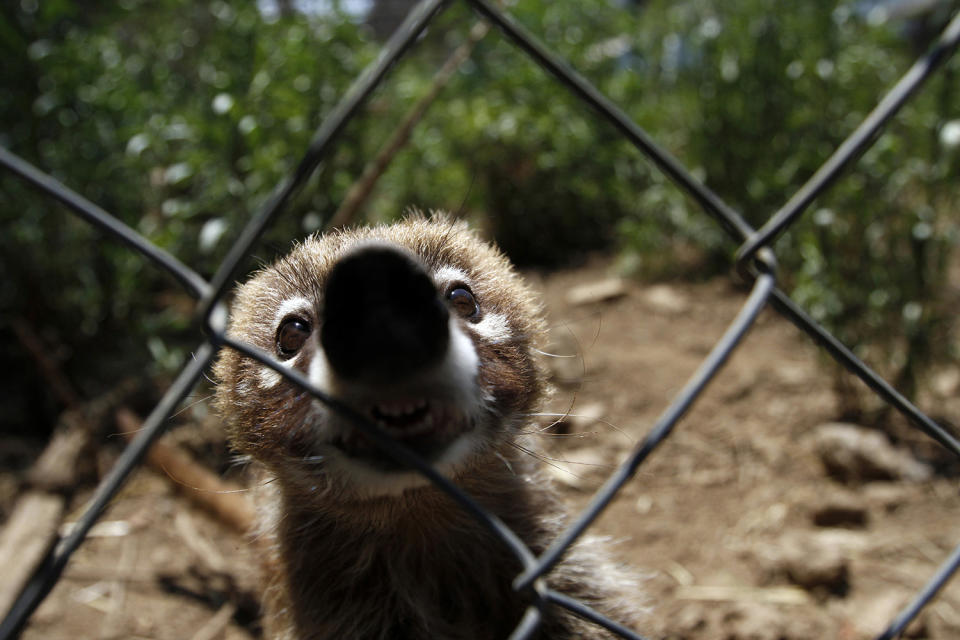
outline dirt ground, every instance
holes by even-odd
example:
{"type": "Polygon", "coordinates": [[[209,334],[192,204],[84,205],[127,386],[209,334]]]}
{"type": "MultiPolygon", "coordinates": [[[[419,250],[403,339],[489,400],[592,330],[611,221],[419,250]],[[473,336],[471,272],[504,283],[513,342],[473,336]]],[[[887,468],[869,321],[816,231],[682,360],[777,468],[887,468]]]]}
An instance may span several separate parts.
{"type": "MultiPolygon", "coordinates": [[[[620,560],[641,570],[650,611],[648,626],[639,630],[647,638],[743,640],[858,639],[876,637],[960,541],[960,497],[957,478],[932,475],[903,449],[882,450],[879,471],[861,460],[835,461],[846,440],[820,425],[836,421],[836,402],[816,348],[790,324],[768,309],[724,370],[593,528],[616,539],[620,560]]],[[[538,282],[545,293],[552,332],[551,352],[578,357],[552,359],[557,386],[546,412],[571,413],[562,426],[571,436],[543,436],[554,476],[573,509],[581,508],[615,465],[646,432],[711,349],[746,297],[725,279],[702,283],[628,284],[623,297],[573,306],[568,297],[577,286],[606,279],[608,267],[603,263],[552,275],[538,282]]],[[[245,537],[189,502],[185,488],[162,473],[142,468],[115,501],[95,534],[75,555],[58,586],[38,610],[23,636],[26,640],[95,638],[238,639],[258,637],[249,544],[245,537]]],[[[921,615],[907,637],[940,640],[960,637],[960,581],[953,581],[921,615]]],[[[168,439],[193,450],[215,469],[226,460],[215,419],[200,404],[168,439]]],[[[927,402],[951,414],[960,376],[949,371],[939,376],[927,402]]],[[[92,487],[77,493],[68,520],[75,518],[92,487]]],[[[113,438],[97,465],[104,468],[119,449],[113,438]]],[[[245,470],[235,467],[227,479],[244,483],[245,470]]],[[[16,486],[17,478],[7,474],[3,486],[16,486]]]]}

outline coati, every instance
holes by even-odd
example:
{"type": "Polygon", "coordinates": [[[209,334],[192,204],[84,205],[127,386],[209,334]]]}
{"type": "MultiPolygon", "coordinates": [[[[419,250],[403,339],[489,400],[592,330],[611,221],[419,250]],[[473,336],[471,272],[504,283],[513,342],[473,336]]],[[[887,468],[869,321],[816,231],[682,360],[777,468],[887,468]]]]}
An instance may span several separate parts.
{"type": "MultiPolygon", "coordinates": [[[[373,421],[452,480],[503,521],[538,555],[557,534],[565,522],[564,512],[533,457],[529,419],[545,391],[545,376],[533,353],[545,330],[538,302],[504,256],[461,223],[437,213],[431,220],[417,213],[398,224],[312,236],[237,289],[228,334],[275,355],[286,366],[300,371],[315,385],[373,421]]],[[[335,412],[268,367],[226,347],[215,364],[216,405],[224,417],[233,447],[259,462],[265,477],[256,495],[264,550],[266,637],[284,639],[505,639],[521,619],[527,603],[510,586],[522,568],[507,547],[419,473],[402,467],[335,412]]],[[[629,625],[638,622],[633,580],[607,559],[600,540],[585,537],[546,578],[551,587],[629,625]]],[[[606,631],[552,605],[543,620],[539,638],[611,638],[606,631]]]]}

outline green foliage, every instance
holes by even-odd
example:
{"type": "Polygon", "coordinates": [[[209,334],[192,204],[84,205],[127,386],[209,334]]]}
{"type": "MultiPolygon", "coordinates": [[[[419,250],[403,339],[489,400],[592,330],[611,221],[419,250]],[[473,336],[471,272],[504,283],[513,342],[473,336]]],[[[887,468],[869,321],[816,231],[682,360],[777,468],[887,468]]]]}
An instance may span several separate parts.
{"type": "MultiPolygon", "coordinates": [[[[659,14],[667,20],[665,42],[674,40],[681,63],[672,71],[661,56],[660,72],[675,94],[674,113],[682,113],[687,126],[681,147],[685,163],[702,169],[706,184],[760,227],[817,169],[921,53],[904,34],[904,25],[927,30],[925,41],[945,23],[950,7],[943,6],[924,23],[876,21],[876,12],[856,15],[857,6],[822,2],[785,4],[767,0],[753,0],[737,4],[734,11],[709,2],[676,3],[659,14]]],[[[958,61],[953,59],[946,70],[935,76],[889,125],[870,149],[777,244],[785,284],[797,301],[887,375],[908,395],[914,393],[917,373],[933,359],[952,355],[948,322],[947,272],[957,233],[953,212],[960,201],[955,182],[960,166],[960,149],[939,132],[957,126],[956,87],[958,61]]],[[[625,226],[626,239],[641,253],[646,252],[644,233],[625,226]]]]}
{"type": "MultiPolygon", "coordinates": [[[[477,45],[469,62],[453,78],[414,133],[411,143],[395,160],[377,187],[375,210],[393,212],[413,202],[425,207],[452,208],[462,204],[520,265],[555,265],[573,263],[588,251],[609,247],[616,240],[616,225],[627,209],[633,209],[637,190],[649,181],[647,168],[633,149],[610,127],[597,121],[590,110],[499,33],[493,30],[477,45]]],[[[541,34],[548,45],[600,78],[613,66],[610,60],[591,53],[590,28],[599,33],[616,33],[619,28],[639,22],[636,13],[616,9],[605,0],[577,3],[525,2],[511,8],[516,17],[541,34]]],[[[426,93],[434,78],[423,70],[439,64],[454,46],[437,47],[428,37],[427,46],[400,68],[387,90],[411,102],[426,93]]],[[[456,37],[445,40],[460,44],[477,18],[461,6],[453,6],[444,20],[456,37]]],[[[401,101],[398,119],[407,105],[401,101]]]]}
{"type": "MultiPolygon", "coordinates": [[[[302,154],[316,125],[377,52],[354,23],[335,15],[313,19],[303,15],[273,16],[261,14],[254,2],[127,2],[86,7],[72,2],[9,5],[3,11],[0,45],[6,63],[0,68],[0,142],[98,204],[201,273],[210,275],[240,229],[302,154]]],[[[51,345],[64,345],[60,355],[71,378],[89,392],[152,356],[160,372],[178,369],[192,344],[184,343],[192,307],[182,294],[170,294],[171,280],[141,258],[77,220],[56,203],[29,190],[10,175],[1,174],[0,201],[5,233],[0,235],[3,281],[0,285],[0,316],[23,320],[51,345]]],[[[272,229],[267,241],[285,247],[298,234],[312,207],[329,206],[363,165],[362,148],[348,139],[337,170],[316,178],[311,193],[272,229]]]]}
{"type": "MultiPolygon", "coordinates": [[[[330,12],[266,11],[270,3],[171,0],[106,3],[25,1],[0,7],[0,143],[56,176],[204,274],[211,274],[240,229],[304,153],[312,132],[380,48],[356,17],[330,12]]],[[[758,226],[808,178],[919,54],[902,25],[937,29],[960,3],[947,2],[921,20],[874,23],[863,3],[687,0],[638,2],[524,0],[509,7],[515,17],[595,84],[708,185],[758,226]]],[[[448,83],[378,183],[364,214],[368,220],[391,219],[408,207],[455,209],[479,222],[520,264],[567,264],[594,250],[617,246],[627,263],[655,276],[686,273],[675,257],[696,246],[700,276],[728,266],[735,244],[612,129],[494,30],[448,83]]],[[[956,178],[960,163],[956,59],[895,120],[873,149],[777,243],[785,285],[803,305],[855,347],[883,346],[907,392],[917,367],[933,354],[946,355],[945,275],[955,241],[956,178]]],[[[77,383],[117,378],[149,353],[162,371],[172,371],[187,353],[191,307],[164,274],[8,176],[0,174],[1,257],[0,316],[24,320],[52,345],[77,383]]],[[[330,218],[363,168],[434,83],[434,73],[478,19],[461,3],[455,3],[378,90],[303,193],[268,231],[264,260],[330,218]]],[[[2,325],[4,349],[13,340],[2,325]]]]}

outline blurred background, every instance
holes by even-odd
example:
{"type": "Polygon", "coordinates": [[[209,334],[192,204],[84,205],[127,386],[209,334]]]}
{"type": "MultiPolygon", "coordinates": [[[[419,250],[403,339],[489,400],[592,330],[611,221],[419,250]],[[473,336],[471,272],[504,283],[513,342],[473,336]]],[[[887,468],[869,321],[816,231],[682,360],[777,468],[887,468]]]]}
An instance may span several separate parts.
{"type": "MultiPolygon", "coordinates": [[[[21,0],[0,7],[0,142],[111,212],[201,273],[209,276],[245,222],[302,155],[314,130],[413,4],[399,0],[214,2],[21,0]]],[[[734,247],[719,228],[660,175],[645,159],[496,32],[473,31],[477,18],[457,3],[378,90],[301,196],[271,228],[257,257],[268,261],[300,236],[323,228],[339,212],[338,225],[394,219],[409,207],[452,210],[483,228],[522,267],[549,268],[576,264],[592,252],[615,252],[620,271],[650,278],[705,278],[728,269],[734,247]],[[346,197],[366,169],[374,178],[346,197]]],[[[708,0],[555,2],[527,0],[510,4],[510,13],[595,84],[720,196],[758,226],[802,184],[927,46],[960,2],[930,1],[783,2],[748,0],[732,8],[708,0]]],[[[944,322],[957,299],[947,280],[956,234],[960,156],[960,65],[955,58],[909,103],[862,160],[778,244],[785,286],[801,304],[864,355],[880,344],[874,363],[910,396],[928,359],[954,357],[957,345],[944,322]]],[[[0,431],[40,435],[49,429],[61,409],[22,344],[27,332],[87,398],[148,365],[154,375],[177,370],[193,343],[190,302],[164,274],[4,173],[0,177],[0,265],[0,367],[18,373],[3,384],[0,431]]]]}
{"type": "MultiPolygon", "coordinates": [[[[572,338],[556,352],[580,354],[570,375],[554,369],[561,413],[582,399],[575,431],[603,433],[577,450],[583,465],[556,478],[578,505],[616,458],[626,453],[705,355],[743,300],[728,283],[736,244],[622,137],[462,4],[454,2],[379,87],[305,188],[268,230],[247,265],[251,269],[286,252],[292,241],[325,228],[394,220],[410,208],[451,210],[497,242],[540,289],[572,338]],[[613,275],[624,278],[617,302],[571,303],[569,292],[613,275]]],[[[205,276],[211,275],[247,222],[301,158],[314,131],[412,7],[410,0],[119,0],[13,0],[0,5],[0,143],[95,202],[205,276]]],[[[760,323],[690,422],[612,509],[623,519],[606,529],[628,538],[631,562],[651,569],[660,612],[655,628],[682,638],[775,638],[872,637],[955,543],[956,463],[914,438],[901,466],[881,478],[840,479],[826,461],[835,444],[822,438],[793,449],[815,425],[839,419],[885,429],[893,443],[904,437],[903,421],[782,323],[760,323]],[[791,584],[792,617],[787,628],[768,623],[785,592],[771,591],[771,609],[681,608],[710,598],[694,588],[791,584]],[[811,581],[783,576],[814,558],[833,558],[811,581]],[[909,559],[905,570],[890,580],[890,556],[909,559]],[[811,533],[816,535],[793,547],[783,531],[811,533]],[[832,493],[864,480],[876,491],[832,493]],[[862,538],[836,537],[835,526],[856,528],[862,538]]],[[[514,17],[594,84],[750,223],[758,227],[810,177],[960,10],[960,0],[718,1],[699,0],[517,0],[503,3],[514,17]]],[[[0,172],[0,467],[0,523],[30,486],[63,497],[75,513],[121,449],[114,407],[148,412],[200,340],[192,301],[170,277],[4,172],[0,172]],[[82,423],[86,443],[47,459],[51,432],[69,435],[82,423]],[[58,458],[70,460],[70,473],[56,475],[58,458]]],[[[905,394],[948,427],[960,422],[958,211],[960,203],[960,57],[953,57],[895,117],[866,154],[777,241],[781,287],[905,394]]],[[[239,528],[184,516],[176,474],[161,464],[138,478],[109,516],[146,536],[121,548],[91,540],[36,621],[35,637],[129,637],[183,637],[225,602],[233,607],[235,637],[257,637],[256,606],[239,597],[254,590],[211,586],[244,543],[239,528]],[[118,578],[103,573],[125,548],[132,566],[162,593],[132,621],[122,589],[88,590],[118,578]],[[214,539],[228,560],[208,568],[208,582],[196,587],[192,572],[214,539]],[[173,627],[187,592],[202,603],[173,627]]],[[[201,387],[174,423],[192,423],[174,441],[217,473],[238,473],[201,387]]],[[[960,592],[953,592],[923,629],[938,640],[960,631],[960,592]]],[[[758,593],[735,591],[737,608],[758,593]]]]}

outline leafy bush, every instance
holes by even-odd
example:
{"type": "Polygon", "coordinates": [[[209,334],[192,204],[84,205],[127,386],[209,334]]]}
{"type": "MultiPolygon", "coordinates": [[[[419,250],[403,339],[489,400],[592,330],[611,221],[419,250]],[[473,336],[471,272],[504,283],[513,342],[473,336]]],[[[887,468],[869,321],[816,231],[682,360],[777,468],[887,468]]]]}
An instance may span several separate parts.
{"type": "MultiPolygon", "coordinates": [[[[674,71],[661,57],[661,74],[677,95],[688,94],[683,160],[702,169],[706,183],[758,227],[808,179],[921,52],[902,31],[907,26],[924,46],[945,23],[950,7],[925,16],[926,22],[883,21],[878,8],[858,16],[855,6],[816,1],[788,6],[768,0],[752,0],[725,11],[713,2],[685,2],[663,12],[680,64],[674,71]]],[[[948,132],[956,123],[956,78],[960,63],[955,59],[902,110],[868,152],[777,243],[784,283],[799,303],[887,375],[908,395],[915,393],[917,373],[934,359],[955,355],[946,320],[952,313],[946,282],[951,253],[958,235],[952,213],[960,201],[955,185],[960,155],[948,132]]],[[[626,244],[646,252],[644,235],[624,226],[626,244]]]]}
{"type": "MultiPolygon", "coordinates": [[[[23,3],[6,7],[0,41],[5,61],[0,70],[0,143],[51,173],[202,273],[210,274],[241,227],[305,150],[312,130],[377,51],[353,22],[331,14],[322,20],[301,15],[273,16],[262,13],[255,3],[126,1],[119,4],[23,3]]],[[[5,276],[0,284],[0,317],[20,320],[54,348],[68,375],[88,396],[152,357],[158,374],[179,368],[193,344],[183,342],[193,309],[183,294],[171,293],[171,280],[131,251],[103,237],[48,198],[43,198],[2,172],[0,197],[5,233],[0,234],[0,258],[5,276]]],[[[316,228],[314,208],[331,206],[363,163],[363,146],[348,139],[335,168],[316,177],[311,191],[271,231],[265,241],[284,247],[307,226],[316,228]]],[[[46,381],[28,376],[20,382],[24,388],[40,388],[46,381]]],[[[4,325],[4,346],[14,340],[4,325]]],[[[11,397],[25,396],[15,388],[11,397]]]]}
{"type": "MultiPolygon", "coordinates": [[[[241,227],[300,158],[313,131],[380,47],[356,16],[320,11],[273,10],[291,4],[125,0],[115,4],[23,2],[1,8],[0,143],[60,178],[204,274],[210,274],[241,227]]],[[[632,2],[527,0],[509,7],[514,16],[586,76],[753,224],[760,225],[818,167],[903,71],[958,2],[946,2],[913,21],[878,22],[868,3],[746,1],[732,5],[701,0],[632,2]]],[[[363,214],[369,220],[392,219],[408,207],[455,209],[481,223],[520,264],[558,265],[575,261],[590,251],[618,246],[625,263],[654,276],[690,273],[676,261],[695,247],[701,276],[729,266],[734,244],[632,147],[494,30],[448,83],[378,183],[363,214]]],[[[931,357],[951,354],[944,287],[955,239],[960,122],[956,109],[958,60],[953,60],[899,116],[871,151],[777,243],[786,286],[812,313],[912,389],[915,371],[931,357]],[[894,356],[881,363],[871,344],[894,356]]],[[[187,354],[191,306],[157,270],[6,175],[0,175],[0,203],[6,232],[0,235],[0,317],[21,319],[41,336],[86,394],[123,375],[150,353],[159,371],[172,371],[187,354]]],[[[434,82],[433,74],[478,18],[457,2],[398,66],[304,191],[263,239],[265,261],[330,218],[363,168],[434,82]]],[[[27,370],[8,326],[0,326],[4,358],[27,370]]],[[[35,389],[43,382],[25,377],[21,387],[35,389]]]]}

